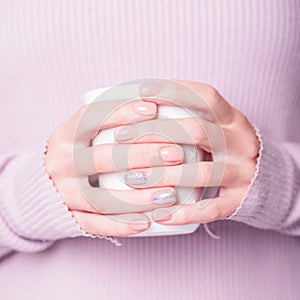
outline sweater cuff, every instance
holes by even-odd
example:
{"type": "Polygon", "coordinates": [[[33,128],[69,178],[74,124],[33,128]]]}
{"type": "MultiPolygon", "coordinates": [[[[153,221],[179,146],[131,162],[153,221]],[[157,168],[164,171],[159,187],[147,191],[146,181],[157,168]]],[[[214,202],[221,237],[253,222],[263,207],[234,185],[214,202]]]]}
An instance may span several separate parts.
{"type": "Polygon", "coordinates": [[[84,236],[88,236],[81,229],[57,192],[44,167],[44,150],[42,153],[28,152],[15,155],[15,156],[6,167],[4,172],[1,176],[1,180],[4,187],[5,194],[3,199],[1,199],[1,209],[0,226],[2,229],[1,238],[1,244],[15,250],[32,252],[43,250],[52,244],[51,241],[69,237],[84,236]]]}
{"type": "Polygon", "coordinates": [[[53,241],[65,238],[70,238],[82,236],[108,240],[117,246],[121,246],[121,243],[115,237],[98,235],[100,236],[91,235],[80,229],[80,227],[64,202],[44,166],[44,157],[47,147],[47,142],[41,152],[29,152],[17,154],[10,161],[1,177],[1,181],[5,189],[5,198],[1,200],[0,227],[0,244],[17,251],[32,252],[41,251],[52,245],[53,241]]]}
{"type": "Polygon", "coordinates": [[[257,161],[256,172],[238,209],[232,215],[227,218],[235,221],[239,221],[254,227],[262,229],[268,229],[278,231],[284,231],[283,227],[285,226],[284,222],[290,212],[290,201],[293,193],[291,179],[287,174],[290,174],[293,167],[287,153],[275,143],[271,142],[268,138],[260,134],[257,128],[255,128],[260,145],[259,155],[257,161]]]}

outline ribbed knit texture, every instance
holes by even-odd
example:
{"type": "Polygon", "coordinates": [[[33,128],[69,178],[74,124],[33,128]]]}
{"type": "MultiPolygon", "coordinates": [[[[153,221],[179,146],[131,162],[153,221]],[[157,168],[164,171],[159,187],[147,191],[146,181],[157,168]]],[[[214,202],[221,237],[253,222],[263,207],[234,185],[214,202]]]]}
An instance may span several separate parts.
{"type": "Polygon", "coordinates": [[[1,299],[179,299],[226,299],[299,299],[300,291],[300,194],[300,134],[300,83],[300,2],[296,0],[176,0],[85,0],[0,0],[0,87],[2,102],[0,113],[0,258],[0,281],[1,299]],[[42,157],[47,138],[55,127],[69,118],[83,102],[82,95],[89,90],[143,77],[151,77],[192,80],[212,84],[234,106],[243,112],[257,128],[261,143],[261,149],[255,176],[239,209],[229,220],[215,222],[209,226],[222,239],[218,240],[210,238],[201,226],[194,234],[172,237],[118,238],[124,246],[118,247],[106,241],[91,238],[81,231],[60,197],[44,169],[42,157]],[[18,251],[13,255],[7,256],[13,250],[18,251]],[[36,252],[29,255],[23,252],[36,252]]]}
{"type": "Polygon", "coordinates": [[[300,144],[296,144],[292,145],[288,144],[281,148],[277,146],[267,138],[263,137],[258,133],[261,145],[260,154],[257,165],[257,171],[253,180],[248,189],[248,191],[240,206],[234,214],[227,219],[241,221],[247,224],[263,229],[269,229],[292,235],[300,236],[300,170],[293,158],[288,151],[291,147],[295,155],[300,156],[300,144]]]}

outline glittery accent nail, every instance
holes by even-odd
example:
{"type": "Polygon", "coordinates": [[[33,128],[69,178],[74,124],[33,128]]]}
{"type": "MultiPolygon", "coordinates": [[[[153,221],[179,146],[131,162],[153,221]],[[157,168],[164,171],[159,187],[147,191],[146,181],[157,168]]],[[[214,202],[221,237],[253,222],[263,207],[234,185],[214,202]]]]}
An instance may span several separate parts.
{"type": "Polygon", "coordinates": [[[125,182],[132,185],[141,185],[146,183],[147,179],[147,177],[144,171],[127,171],[125,175],[125,182]]]}
{"type": "Polygon", "coordinates": [[[177,199],[174,191],[167,190],[165,191],[157,192],[153,197],[153,202],[160,205],[164,205],[168,204],[175,203],[177,199]]]}

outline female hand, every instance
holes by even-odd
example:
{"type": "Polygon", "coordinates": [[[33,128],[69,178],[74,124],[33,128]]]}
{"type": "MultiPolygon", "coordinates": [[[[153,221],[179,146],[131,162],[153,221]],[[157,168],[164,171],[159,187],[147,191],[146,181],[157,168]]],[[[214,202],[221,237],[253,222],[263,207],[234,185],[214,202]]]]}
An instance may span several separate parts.
{"type": "Polygon", "coordinates": [[[155,103],[149,103],[139,100],[118,99],[112,101],[96,102],[82,107],[65,123],[56,128],[49,139],[47,151],[45,157],[45,166],[60,195],[82,229],[87,233],[96,235],[125,236],[146,230],[150,224],[149,218],[143,212],[162,206],[167,206],[176,202],[176,192],[173,187],[165,188],[156,187],[142,190],[111,190],[90,186],[88,176],[94,174],[119,171],[131,168],[138,168],[153,165],[157,166],[179,164],[183,158],[182,149],[178,146],[169,147],[169,144],[154,143],[150,145],[135,145],[130,148],[126,145],[110,144],[91,146],[91,140],[98,135],[100,130],[134,122],[139,122],[156,118],[157,108],[155,103]],[[166,190],[171,196],[168,203],[159,197],[160,193],[166,194],[166,190]],[[153,156],[160,157],[160,160],[150,161],[153,156]]]}
{"type": "Polygon", "coordinates": [[[194,114],[189,118],[173,120],[169,119],[162,119],[150,120],[140,123],[117,128],[115,132],[115,136],[119,143],[127,143],[133,141],[140,143],[164,142],[166,135],[173,143],[196,145],[207,152],[212,154],[213,161],[207,161],[164,167],[143,168],[138,170],[130,171],[132,180],[136,172],[142,172],[147,179],[146,183],[137,185],[131,180],[127,182],[129,186],[142,189],[151,187],[176,186],[196,187],[219,186],[219,194],[215,197],[191,204],[176,205],[166,208],[152,210],[152,218],[157,222],[167,225],[176,225],[194,223],[205,223],[228,217],[236,211],[240,204],[255,173],[257,159],[259,151],[259,142],[254,128],[243,114],[233,107],[211,86],[201,83],[184,81],[156,80],[152,82],[143,84],[140,91],[140,96],[144,101],[166,105],[176,105],[193,110],[194,114]]]}

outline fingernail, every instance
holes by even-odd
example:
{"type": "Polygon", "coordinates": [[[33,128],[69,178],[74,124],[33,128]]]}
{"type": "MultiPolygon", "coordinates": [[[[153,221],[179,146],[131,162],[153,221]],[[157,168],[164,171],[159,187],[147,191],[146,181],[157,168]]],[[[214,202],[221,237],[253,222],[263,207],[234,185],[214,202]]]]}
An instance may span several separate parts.
{"type": "Polygon", "coordinates": [[[130,222],[130,226],[133,230],[138,231],[144,230],[148,228],[149,226],[146,220],[144,219],[135,219],[131,224],[130,222]]]}
{"type": "Polygon", "coordinates": [[[136,136],[136,129],[134,125],[129,125],[118,128],[115,131],[115,139],[118,141],[124,141],[132,139],[136,136]]]}
{"type": "Polygon", "coordinates": [[[129,171],[125,173],[125,177],[124,178],[126,183],[132,185],[142,185],[146,183],[147,179],[146,173],[143,171],[129,171]]]}
{"type": "Polygon", "coordinates": [[[150,83],[145,83],[141,86],[140,91],[140,95],[146,97],[157,95],[160,91],[161,89],[161,85],[158,83],[151,82],[153,83],[148,82],[150,83]]]}
{"type": "Polygon", "coordinates": [[[157,107],[155,103],[151,102],[140,101],[136,103],[135,102],[134,108],[136,113],[142,115],[152,115],[156,114],[157,110],[157,107]]]}
{"type": "Polygon", "coordinates": [[[155,220],[160,221],[164,221],[168,220],[172,218],[172,212],[171,210],[166,208],[167,209],[157,209],[153,211],[152,212],[152,219],[155,220]]]}
{"type": "Polygon", "coordinates": [[[161,191],[154,194],[152,199],[155,204],[164,205],[174,203],[177,201],[176,193],[172,190],[163,190],[165,191],[161,191]]]}
{"type": "Polygon", "coordinates": [[[168,146],[166,147],[162,147],[164,148],[160,149],[160,155],[163,160],[169,162],[183,161],[184,155],[183,149],[179,146],[168,146]]]}

